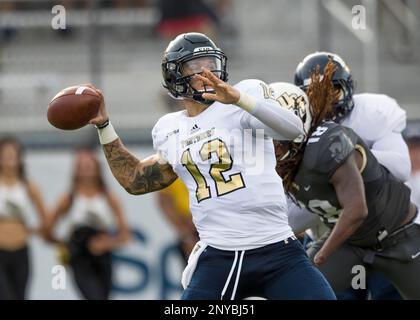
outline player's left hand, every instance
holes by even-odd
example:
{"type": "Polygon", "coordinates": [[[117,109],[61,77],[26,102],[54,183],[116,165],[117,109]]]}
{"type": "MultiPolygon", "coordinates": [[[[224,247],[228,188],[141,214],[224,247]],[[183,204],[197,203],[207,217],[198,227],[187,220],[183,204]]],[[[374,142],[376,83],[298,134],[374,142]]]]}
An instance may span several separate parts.
{"type": "Polygon", "coordinates": [[[236,89],[227,83],[220,79],[209,70],[210,69],[203,68],[202,75],[194,75],[201,81],[214,89],[215,93],[205,93],[201,96],[207,100],[211,100],[220,102],[224,104],[235,104],[239,101],[240,97],[240,92],[236,89]]]}
{"type": "Polygon", "coordinates": [[[314,264],[318,267],[323,264],[326,260],[327,257],[326,257],[322,251],[321,249],[315,256],[314,259],[314,264]]]}

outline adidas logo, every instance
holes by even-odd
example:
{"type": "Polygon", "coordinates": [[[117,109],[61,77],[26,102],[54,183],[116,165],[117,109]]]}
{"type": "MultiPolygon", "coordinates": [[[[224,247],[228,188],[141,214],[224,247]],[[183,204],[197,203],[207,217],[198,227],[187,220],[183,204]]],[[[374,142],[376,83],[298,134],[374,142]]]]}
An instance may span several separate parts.
{"type": "Polygon", "coordinates": [[[193,133],[199,130],[200,129],[196,123],[192,128],[191,127],[190,133],[193,133]]]}

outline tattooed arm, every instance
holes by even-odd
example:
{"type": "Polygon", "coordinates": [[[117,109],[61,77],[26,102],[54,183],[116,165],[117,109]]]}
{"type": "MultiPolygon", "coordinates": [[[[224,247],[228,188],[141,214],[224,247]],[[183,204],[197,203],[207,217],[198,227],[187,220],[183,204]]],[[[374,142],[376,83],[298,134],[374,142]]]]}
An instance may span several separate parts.
{"type": "Polygon", "coordinates": [[[123,144],[120,139],[117,139],[110,143],[103,145],[105,155],[111,170],[114,176],[120,184],[128,192],[135,195],[144,194],[162,189],[173,183],[177,177],[172,168],[168,163],[162,163],[158,154],[153,155],[143,160],[139,160],[128,151],[123,144]]]}
{"type": "Polygon", "coordinates": [[[106,110],[104,98],[102,91],[96,88],[91,84],[84,84],[88,87],[96,91],[101,100],[100,106],[97,115],[88,122],[97,126],[99,133],[99,138],[104,150],[105,155],[111,170],[114,176],[120,184],[128,193],[136,195],[143,194],[159,190],[168,186],[176,180],[177,176],[174,172],[169,164],[162,161],[158,154],[149,157],[143,160],[139,160],[128,151],[120,140],[109,122],[109,118],[106,110]]]}

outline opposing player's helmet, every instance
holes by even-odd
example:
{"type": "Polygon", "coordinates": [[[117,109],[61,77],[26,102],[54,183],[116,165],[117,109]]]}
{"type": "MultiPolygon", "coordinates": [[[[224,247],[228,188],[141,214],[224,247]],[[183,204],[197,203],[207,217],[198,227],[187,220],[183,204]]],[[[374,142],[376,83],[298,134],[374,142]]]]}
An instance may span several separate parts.
{"type": "Polygon", "coordinates": [[[270,86],[273,91],[274,99],[279,103],[281,107],[291,110],[302,120],[304,128],[304,135],[302,135],[293,140],[293,143],[285,142],[289,143],[288,150],[280,160],[293,156],[297,150],[294,150],[295,147],[299,147],[301,143],[305,141],[308,135],[311,128],[312,116],[308,97],[304,91],[298,87],[290,83],[282,82],[277,82],[275,83],[271,83],[270,86]]]}
{"type": "Polygon", "coordinates": [[[354,85],[350,69],[341,57],[336,54],[327,52],[316,52],[306,56],[298,65],[295,72],[295,84],[305,91],[310,83],[311,79],[311,74],[315,71],[317,66],[319,66],[321,75],[322,75],[326,65],[330,59],[335,62],[338,67],[332,78],[334,86],[341,89],[342,94],[339,101],[333,105],[334,113],[335,117],[332,120],[339,121],[349,113],[354,108],[354,103],[352,98],[354,89],[354,85]]]}
{"type": "Polygon", "coordinates": [[[303,142],[311,127],[312,116],[311,115],[309,100],[306,94],[303,90],[296,86],[290,83],[282,82],[276,82],[269,85],[272,88],[274,97],[279,104],[284,108],[292,110],[302,121],[304,126],[305,136],[300,136],[293,141],[298,143],[303,142]]]}
{"type": "Polygon", "coordinates": [[[162,73],[164,81],[163,85],[173,97],[177,98],[184,97],[191,98],[199,102],[207,104],[210,104],[214,101],[209,101],[202,98],[202,94],[206,92],[213,92],[212,89],[197,90],[192,87],[190,83],[193,75],[201,73],[200,63],[204,62],[206,67],[222,80],[227,81],[226,63],[227,59],[225,55],[215,44],[210,38],[203,34],[199,33],[186,33],[178,36],[170,42],[164,53],[162,61],[162,73]],[[187,64],[191,73],[186,74],[187,64]],[[197,66],[194,66],[194,62],[197,62],[197,66]]]}

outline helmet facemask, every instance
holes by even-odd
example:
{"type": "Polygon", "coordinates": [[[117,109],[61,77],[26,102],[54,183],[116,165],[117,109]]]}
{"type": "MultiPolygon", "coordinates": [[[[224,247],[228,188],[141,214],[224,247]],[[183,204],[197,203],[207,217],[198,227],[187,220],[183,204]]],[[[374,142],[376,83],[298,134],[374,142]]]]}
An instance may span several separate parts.
{"type": "Polygon", "coordinates": [[[298,154],[299,150],[303,147],[304,143],[305,142],[298,142],[290,141],[284,140],[286,141],[276,141],[277,148],[276,149],[276,159],[279,161],[283,161],[289,159],[289,160],[293,158],[294,156],[298,154]]]}
{"type": "Polygon", "coordinates": [[[331,119],[336,122],[340,122],[354,107],[353,96],[353,81],[351,80],[343,81],[345,80],[334,80],[333,83],[335,87],[340,89],[341,93],[338,101],[333,104],[334,117],[331,119]]]}
{"type": "Polygon", "coordinates": [[[166,81],[165,87],[169,90],[170,95],[177,99],[181,99],[185,98],[192,99],[197,102],[208,105],[212,104],[215,101],[209,100],[202,99],[202,93],[214,93],[214,89],[202,83],[202,81],[198,79],[194,79],[194,76],[202,73],[202,69],[203,67],[208,69],[219,78],[223,81],[227,81],[226,63],[227,57],[219,50],[212,50],[200,51],[186,55],[183,57],[175,61],[168,61],[164,67],[170,75],[170,81],[166,81]]]}
{"type": "Polygon", "coordinates": [[[202,57],[195,57],[182,63],[180,70],[183,76],[179,81],[187,84],[187,90],[184,97],[192,99],[201,103],[207,104],[211,104],[213,101],[206,100],[202,98],[202,93],[214,93],[215,89],[207,85],[200,80],[195,78],[195,75],[202,75],[202,69],[205,68],[209,70],[214,74],[220,79],[222,75],[222,59],[218,56],[207,55],[202,57]]]}

